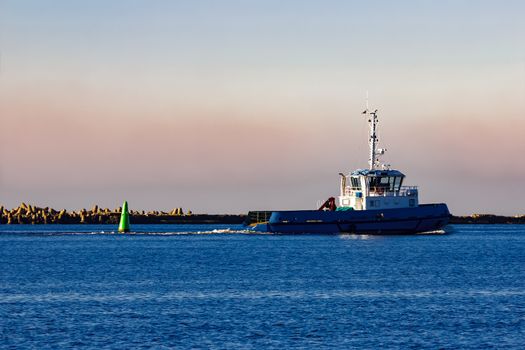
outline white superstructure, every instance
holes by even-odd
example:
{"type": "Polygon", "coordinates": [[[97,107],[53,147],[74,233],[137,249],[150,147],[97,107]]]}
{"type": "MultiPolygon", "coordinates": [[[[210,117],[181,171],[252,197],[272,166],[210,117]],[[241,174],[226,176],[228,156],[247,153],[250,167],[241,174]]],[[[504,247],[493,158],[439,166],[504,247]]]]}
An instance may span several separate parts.
{"type": "Polygon", "coordinates": [[[386,149],[377,148],[379,140],[377,134],[377,126],[378,122],[377,111],[369,112],[368,105],[363,114],[367,117],[369,125],[369,169],[360,169],[346,175],[341,173],[341,184],[339,200],[339,205],[340,209],[347,208],[350,210],[385,209],[416,207],[419,205],[418,200],[418,191],[416,186],[402,186],[405,175],[399,171],[389,169],[389,165],[382,164],[379,159],[386,151],[386,149]]]}

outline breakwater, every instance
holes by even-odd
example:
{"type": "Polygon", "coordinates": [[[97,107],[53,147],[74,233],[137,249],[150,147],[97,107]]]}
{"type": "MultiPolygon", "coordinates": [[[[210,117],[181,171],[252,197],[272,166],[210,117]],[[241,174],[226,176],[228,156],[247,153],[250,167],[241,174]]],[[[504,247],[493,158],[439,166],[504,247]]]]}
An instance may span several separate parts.
{"type": "MultiPolygon", "coordinates": [[[[47,207],[40,207],[23,203],[17,207],[9,210],[0,205],[0,224],[113,224],[118,225],[122,209],[121,207],[113,209],[105,208],[100,208],[97,204],[90,209],[83,209],[75,211],[57,210],[47,207]]],[[[184,212],[182,208],[176,208],[170,211],[130,211],[130,222],[138,224],[241,224],[245,219],[245,215],[200,214],[195,214],[190,211],[184,212]]]]}
{"type": "Polygon", "coordinates": [[[504,216],[489,214],[475,214],[468,216],[456,216],[452,215],[450,219],[450,224],[525,224],[525,215],[509,216],[504,216]]]}
{"type": "MultiPolygon", "coordinates": [[[[83,209],[75,211],[57,210],[47,207],[40,207],[23,203],[15,208],[9,210],[0,205],[0,224],[113,224],[118,225],[122,208],[120,207],[114,209],[100,208],[97,204],[90,209],[83,209]]],[[[130,222],[138,224],[240,224],[246,221],[247,215],[223,214],[195,214],[190,211],[185,211],[181,208],[176,208],[170,211],[130,211],[130,222]]],[[[450,224],[525,224],[525,215],[515,216],[501,216],[489,214],[475,214],[467,216],[451,216],[450,224]]]]}

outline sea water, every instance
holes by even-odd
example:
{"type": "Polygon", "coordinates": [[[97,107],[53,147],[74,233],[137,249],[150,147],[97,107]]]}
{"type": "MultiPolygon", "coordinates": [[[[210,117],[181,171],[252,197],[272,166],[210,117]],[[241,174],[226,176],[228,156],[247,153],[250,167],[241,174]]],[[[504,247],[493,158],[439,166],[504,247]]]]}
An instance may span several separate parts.
{"type": "Polygon", "coordinates": [[[0,233],[0,348],[26,348],[49,349],[65,348],[120,349],[138,348],[265,349],[340,348],[521,349],[525,348],[525,225],[458,225],[449,227],[450,233],[412,236],[292,235],[248,234],[238,225],[152,225],[131,227],[139,233],[117,235],[115,226],[11,226],[1,225],[0,233]]]}

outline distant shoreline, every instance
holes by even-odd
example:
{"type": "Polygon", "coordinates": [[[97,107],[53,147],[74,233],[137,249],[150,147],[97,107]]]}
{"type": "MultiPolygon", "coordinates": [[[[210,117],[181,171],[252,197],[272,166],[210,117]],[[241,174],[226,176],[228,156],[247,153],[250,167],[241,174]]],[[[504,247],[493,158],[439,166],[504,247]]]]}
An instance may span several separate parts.
{"type": "MultiPolygon", "coordinates": [[[[15,208],[8,210],[0,205],[0,224],[10,224],[14,225],[19,224],[111,224],[118,225],[121,213],[121,208],[111,209],[105,208],[101,208],[96,205],[90,210],[82,209],[77,211],[57,210],[47,207],[43,208],[23,203],[15,208]]],[[[246,215],[210,214],[194,214],[190,211],[184,212],[182,208],[176,208],[168,212],[160,211],[130,211],[130,222],[137,224],[240,224],[244,222],[246,215]]]]}
{"type": "MultiPolygon", "coordinates": [[[[47,207],[43,208],[23,203],[21,205],[10,210],[0,206],[0,224],[8,224],[12,225],[23,224],[111,224],[118,225],[120,216],[121,208],[111,209],[103,209],[96,206],[89,210],[83,209],[77,211],[57,210],[47,207]]],[[[184,213],[182,208],[176,208],[169,212],[159,211],[140,212],[136,211],[130,211],[130,222],[137,224],[242,224],[248,216],[244,214],[194,214],[189,211],[184,213]]],[[[504,216],[488,214],[474,214],[467,216],[457,216],[451,215],[450,224],[525,224],[525,215],[517,216],[504,216]]]]}
{"type": "Polygon", "coordinates": [[[469,216],[457,216],[451,215],[450,224],[525,224],[525,215],[517,216],[504,216],[489,214],[474,214],[469,216]]]}

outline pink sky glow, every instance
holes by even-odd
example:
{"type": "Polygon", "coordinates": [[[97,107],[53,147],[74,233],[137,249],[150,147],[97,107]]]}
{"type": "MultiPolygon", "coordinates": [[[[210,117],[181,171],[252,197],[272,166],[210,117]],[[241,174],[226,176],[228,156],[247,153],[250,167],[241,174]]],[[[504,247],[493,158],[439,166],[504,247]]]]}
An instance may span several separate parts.
{"type": "Polygon", "coordinates": [[[6,1],[1,15],[0,122],[0,204],[12,208],[22,202],[58,208],[78,209],[96,204],[113,208],[128,200],[132,209],[161,210],[182,207],[198,212],[240,213],[256,209],[312,209],[317,202],[338,194],[339,172],[367,167],[367,125],[361,114],[367,89],[372,107],[379,109],[381,142],[389,150],[384,160],[407,175],[407,184],[420,185],[421,202],[446,202],[454,214],[489,213],[512,215],[525,214],[525,161],[525,22],[516,14],[524,11],[522,2],[510,3],[504,8],[488,2],[474,9],[460,4],[413,6],[408,3],[378,14],[379,24],[371,29],[357,13],[373,14],[378,8],[335,1],[328,7],[308,3],[301,9],[271,3],[237,7],[226,1],[223,7],[164,4],[155,6],[137,0],[132,7],[118,1],[104,13],[97,1],[91,8],[59,1],[54,6],[6,1]]]}

